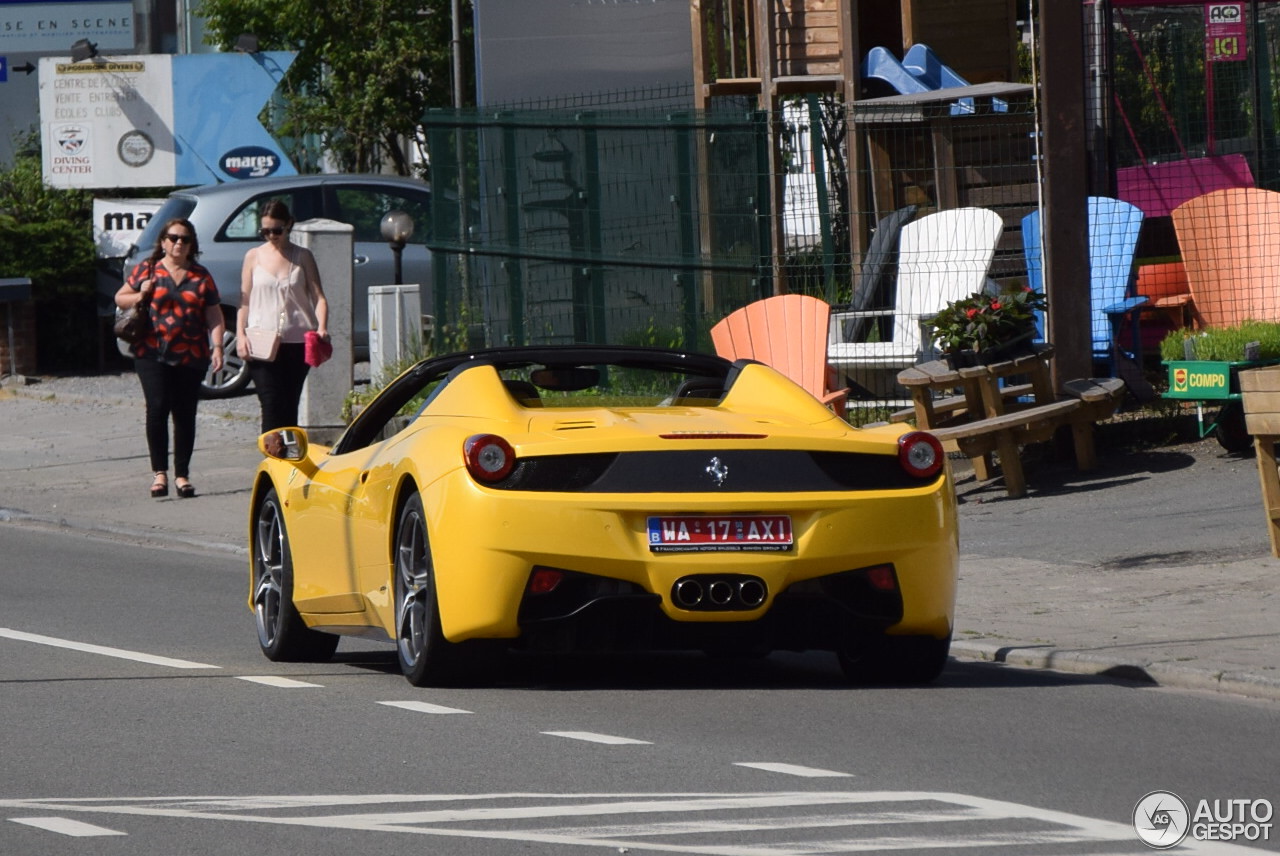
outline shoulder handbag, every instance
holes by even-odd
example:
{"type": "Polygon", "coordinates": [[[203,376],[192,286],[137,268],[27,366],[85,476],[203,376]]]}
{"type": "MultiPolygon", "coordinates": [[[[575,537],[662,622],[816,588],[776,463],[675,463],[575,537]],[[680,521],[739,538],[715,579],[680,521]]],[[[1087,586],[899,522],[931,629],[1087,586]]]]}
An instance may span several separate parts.
{"type": "MultiPolygon", "coordinates": [[[[138,302],[128,309],[121,309],[117,307],[116,318],[113,330],[116,337],[129,344],[134,344],[146,337],[151,328],[149,307],[150,293],[144,292],[138,302]]],[[[154,279],[154,263],[152,263],[150,278],[154,279]]]]}
{"type": "Polygon", "coordinates": [[[245,334],[249,359],[264,361],[273,361],[276,357],[280,340],[279,331],[266,328],[252,327],[246,327],[245,334]]]}

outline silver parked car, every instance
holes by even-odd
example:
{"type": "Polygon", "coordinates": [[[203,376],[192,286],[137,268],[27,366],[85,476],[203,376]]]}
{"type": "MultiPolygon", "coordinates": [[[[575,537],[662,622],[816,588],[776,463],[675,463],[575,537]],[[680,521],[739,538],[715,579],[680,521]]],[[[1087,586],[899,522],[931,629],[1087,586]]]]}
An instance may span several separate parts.
{"type": "Polygon", "coordinates": [[[227,318],[224,370],[206,377],[204,391],[208,397],[222,397],[241,391],[249,381],[247,369],[235,350],[235,313],[239,305],[241,268],[245,252],[259,242],[259,210],[272,199],[285,201],[297,222],[321,217],[354,226],[353,346],[357,360],[368,359],[368,288],[395,283],[395,256],[381,232],[381,221],[388,212],[399,209],[413,218],[414,230],[402,253],[403,279],[421,284],[423,311],[430,308],[431,258],[425,244],[430,232],[430,186],[413,178],[385,175],[328,174],[261,178],[173,191],[148,224],[124,261],[125,274],[152,251],[164,223],[175,217],[192,221],[201,244],[199,261],[211,271],[219,290],[227,318]]]}

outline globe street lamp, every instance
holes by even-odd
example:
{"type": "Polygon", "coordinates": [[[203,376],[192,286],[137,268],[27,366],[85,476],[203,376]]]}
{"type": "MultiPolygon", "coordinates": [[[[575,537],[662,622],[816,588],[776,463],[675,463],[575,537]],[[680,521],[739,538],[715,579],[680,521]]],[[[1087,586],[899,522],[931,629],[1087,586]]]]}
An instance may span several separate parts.
{"type": "Polygon", "coordinates": [[[398,210],[392,210],[382,217],[380,227],[383,238],[388,241],[394,255],[394,285],[402,285],[402,253],[407,241],[412,235],[414,231],[414,220],[406,212],[398,210]]]}

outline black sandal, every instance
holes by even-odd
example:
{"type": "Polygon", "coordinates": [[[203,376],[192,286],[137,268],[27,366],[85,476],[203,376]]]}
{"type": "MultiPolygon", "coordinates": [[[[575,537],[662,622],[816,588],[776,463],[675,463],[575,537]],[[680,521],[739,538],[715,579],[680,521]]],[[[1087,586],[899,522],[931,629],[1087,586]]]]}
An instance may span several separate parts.
{"type": "Polygon", "coordinates": [[[175,487],[177,496],[181,498],[192,498],[196,496],[196,492],[194,487],[189,481],[185,484],[177,484],[175,487]]]}
{"type": "Polygon", "coordinates": [[[157,472],[150,490],[150,494],[152,498],[162,498],[168,496],[169,490],[167,479],[167,475],[163,472],[157,472]]]}

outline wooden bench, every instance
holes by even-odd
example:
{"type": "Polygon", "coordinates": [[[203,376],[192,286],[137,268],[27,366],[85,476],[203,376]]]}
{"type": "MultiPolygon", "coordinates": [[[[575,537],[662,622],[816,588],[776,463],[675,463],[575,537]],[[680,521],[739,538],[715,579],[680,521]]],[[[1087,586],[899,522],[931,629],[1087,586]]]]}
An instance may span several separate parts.
{"type": "Polygon", "coordinates": [[[1263,507],[1272,554],[1280,559],[1280,463],[1277,459],[1277,444],[1280,440],[1280,366],[1271,366],[1238,372],[1247,432],[1253,436],[1263,507]]]}
{"type": "MultiPolygon", "coordinates": [[[[1125,391],[1123,381],[1114,378],[1070,380],[1063,388],[1064,398],[1050,403],[1019,408],[1000,415],[929,429],[947,449],[960,451],[972,460],[997,452],[1007,493],[1011,497],[1026,495],[1026,484],[1020,457],[1020,446],[1049,439],[1060,426],[1071,426],[1077,467],[1083,471],[1096,467],[1096,453],[1093,441],[1093,424],[1113,413],[1125,391]]],[[[982,477],[986,470],[975,467],[982,477]]]]}
{"type": "MultiPolygon", "coordinates": [[[[935,399],[932,404],[933,413],[941,419],[963,417],[967,412],[967,399],[962,394],[935,399]]],[[[1030,383],[1003,386],[1000,392],[1006,403],[1011,403],[1019,399],[1033,394],[1034,386],[1030,383]]],[[[911,421],[916,416],[915,407],[910,407],[895,411],[889,415],[888,422],[895,423],[911,421]]]]}

